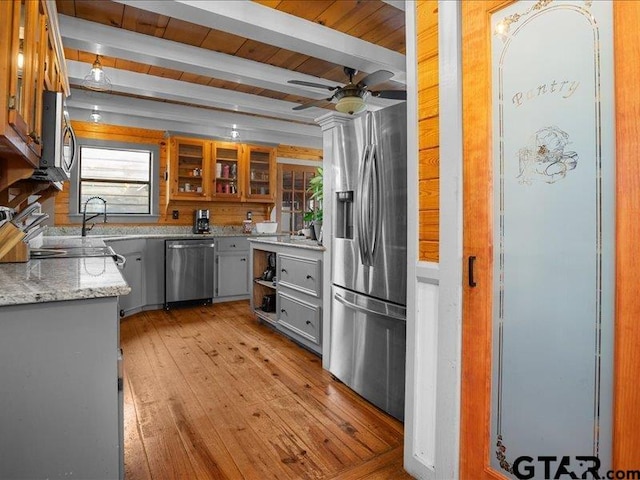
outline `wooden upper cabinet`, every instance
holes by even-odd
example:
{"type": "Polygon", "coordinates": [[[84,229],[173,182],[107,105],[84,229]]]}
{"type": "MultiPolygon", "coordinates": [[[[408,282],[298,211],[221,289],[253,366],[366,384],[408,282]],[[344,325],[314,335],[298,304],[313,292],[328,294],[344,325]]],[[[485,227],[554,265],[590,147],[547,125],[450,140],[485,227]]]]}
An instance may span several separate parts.
{"type": "Polygon", "coordinates": [[[30,177],[34,167],[38,166],[41,153],[41,124],[43,89],[62,90],[68,91],[68,83],[64,77],[64,57],[61,46],[62,44],[57,26],[57,17],[50,19],[50,15],[57,15],[53,3],[48,4],[43,1],[25,0],[0,1],[0,71],[5,72],[0,78],[0,161],[0,192],[19,179],[30,177]],[[50,77],[49,82],[45,81],[46,76],[50,77]]]}
{"type": "Polygon", "coordinates": [[[244,145],[231,142],[213,142],[211,147],[212,151],[211,166],[213,172],[212,179],[211,198],[217,200],[240,201],[244,192],[242,188],[245,171],[243,157],[244,145]]]}
{"type": "Polygon", "coordinates": [[[247,145],[246,157],[247,161],[246,199],[256,202],[264,202],[271,203],[275,202],[276,182],[276,164],[275,149],[268,147],[247,145]]]}
{"type": "Polygon", "coordinates": [[[210,174],[209,168],[210,150],[210,142],[204,140],[173,137],[170,144],[170,166],[169,197],[178,200],[199,200],[208,199],[210,194],[209,182],[210,174]]]}
{"type": "Polygon", "coordinates": [[[275,203],[276,181],[276,161],[275,148],[194,138],[174,137],[170,140],[168,200],[184,200],[241,202],[246,201],[268,203],[275,203]]]}

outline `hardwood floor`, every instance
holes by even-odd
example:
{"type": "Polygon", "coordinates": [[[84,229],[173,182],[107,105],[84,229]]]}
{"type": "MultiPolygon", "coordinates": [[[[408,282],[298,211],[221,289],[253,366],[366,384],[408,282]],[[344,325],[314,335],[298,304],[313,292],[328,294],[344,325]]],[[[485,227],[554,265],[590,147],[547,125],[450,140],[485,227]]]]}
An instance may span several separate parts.
{"type": "Polygon", "coordinates": [[[121,322],[121,345],[124,351],[125,389],[125,471],[127,480],[154,479],[412,479],[402,468],[403,425],[363,400],[321,368],[321,360],[254,319],[245,301],[210,306],[138,313],[121,322]]]}

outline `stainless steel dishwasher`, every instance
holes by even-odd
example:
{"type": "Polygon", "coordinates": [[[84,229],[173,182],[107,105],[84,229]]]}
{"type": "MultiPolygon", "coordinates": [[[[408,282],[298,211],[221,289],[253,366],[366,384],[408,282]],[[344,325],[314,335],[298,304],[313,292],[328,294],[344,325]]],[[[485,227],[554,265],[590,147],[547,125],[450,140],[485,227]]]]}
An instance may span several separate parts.
{"type": "Polygon", "coordinates": [[[191,303],[211,303],[214,292],[214,242],[212,238],[206,239],[165,240],[165,309],[175,306],[191,303]]]}

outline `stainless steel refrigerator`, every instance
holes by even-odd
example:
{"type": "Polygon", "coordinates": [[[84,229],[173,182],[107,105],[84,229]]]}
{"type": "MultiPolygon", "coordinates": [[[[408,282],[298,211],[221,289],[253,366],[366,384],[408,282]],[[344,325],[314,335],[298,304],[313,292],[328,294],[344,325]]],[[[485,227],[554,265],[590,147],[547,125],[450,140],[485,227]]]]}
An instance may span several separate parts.
{"type": "Polygon", "coordinates": [[[404,418],[405,365],[406,349],[406,238],[407,218],[406,107],[404,103],[370,113],[337,128],[337,153],[333,166],[335,193],[332,219],[334,235],[333,240],[331,339],[329,370],[335,376],[372,403],[400,420],[404,418]]]}

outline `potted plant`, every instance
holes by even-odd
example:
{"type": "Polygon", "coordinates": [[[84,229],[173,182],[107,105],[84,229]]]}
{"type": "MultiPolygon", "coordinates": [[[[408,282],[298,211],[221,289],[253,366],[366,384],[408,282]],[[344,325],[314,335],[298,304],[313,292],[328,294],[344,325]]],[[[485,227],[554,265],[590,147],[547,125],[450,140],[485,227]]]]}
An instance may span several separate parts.
{"type": "Polygon", "coordinates": [[[316,174],[309,182],[309,186],[307,192],[311,194],[309,199],[313,201],[313,210],[305,212],[303,219],[306,222],[310,222],[312,226],[312,231],[318,241],[321,237],[320,235],[323,219],[323,211],[322,207],[323,195],[323,167],[318,167],[316,174]]]}

